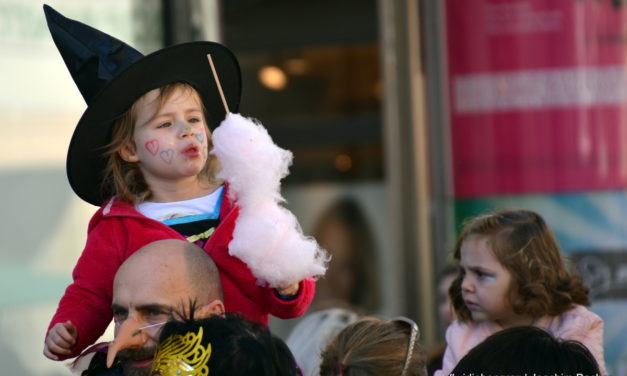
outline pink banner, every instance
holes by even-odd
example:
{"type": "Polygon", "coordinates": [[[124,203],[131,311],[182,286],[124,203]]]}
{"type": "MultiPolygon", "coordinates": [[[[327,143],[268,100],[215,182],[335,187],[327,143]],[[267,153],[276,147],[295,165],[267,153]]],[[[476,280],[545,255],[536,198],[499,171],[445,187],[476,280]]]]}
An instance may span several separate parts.
{"type": "Polygon", "coordinates": [[[621,3],[608,0],[523,0],[519,1],[489,0],[446,0],[445,4],[450,100],[450,112],[455,196],[459,198],[504,194],[602,190],[627,188],[627,13],[621,3]]]}

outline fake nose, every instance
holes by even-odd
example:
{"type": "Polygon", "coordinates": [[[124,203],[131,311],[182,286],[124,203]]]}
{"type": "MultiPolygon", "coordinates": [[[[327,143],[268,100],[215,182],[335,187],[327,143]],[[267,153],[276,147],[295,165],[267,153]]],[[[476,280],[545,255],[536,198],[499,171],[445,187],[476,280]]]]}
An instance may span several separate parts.
{"type": "Polygon", "coordinates": [[[116,336],[109,346],[108,349],[106,364],[108,368],[110,368],[117,354],[121,350],[131,348],[137,348],[143,346],[146,342],[148,338],[147,335],[143,329],[142,324],[134,318],[128,317],[122,324],[116,336]]]}

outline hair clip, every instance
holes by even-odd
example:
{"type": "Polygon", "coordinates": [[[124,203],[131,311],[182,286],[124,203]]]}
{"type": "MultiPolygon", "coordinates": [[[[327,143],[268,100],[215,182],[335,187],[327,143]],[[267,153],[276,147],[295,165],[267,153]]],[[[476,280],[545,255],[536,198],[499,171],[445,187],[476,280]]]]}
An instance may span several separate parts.
{"type": "Polygon", "coordinates": [[[402,317],[397,317],[389,321],[395,321],[402,322],[409,325],[411,331],[409,340],[407,353],[405,359],[405,360],[401,374],[401,376],[406,376],[407,372],[413,353],[414,348],[419,334],[419,329],[417,324],[411,319],[407,317],[401,316],[402,317]]]}
{"type": "Polygon", "coordinates": [[[203,328],[200,327],[197,333],[189,332],[184,335],[180,334],[176,334],[169,337],[159,344],[154,358],[150,374],[156,376],[206,376],[210,374],[208,363],[212,350],[211,343],[202,346],[203,328]]]}

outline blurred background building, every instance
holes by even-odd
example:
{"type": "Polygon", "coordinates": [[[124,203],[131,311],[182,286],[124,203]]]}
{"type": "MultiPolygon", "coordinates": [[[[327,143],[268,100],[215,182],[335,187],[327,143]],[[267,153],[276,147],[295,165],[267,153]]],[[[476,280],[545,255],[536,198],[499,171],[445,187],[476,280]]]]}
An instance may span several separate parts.
{"type": "MultiPolygon", "coordinates": [[[[335,257],[328,276],[321,284],[315,307],[341,302],[386,316],[405,314],[419,322],[425,345],[442,339],[443,328],[437,313],[436,277],[446,263],[460,223],[470,215],[506,206],[528,207],[541,213],[555,230],[564,251],[574,260],[592,289],[593,310],[605,319],[606,362],[616,375],[627,375],[627,322],[620,313],[627,311],[627,94],[626,64],[627,14],[621,0],[453,0],[431,1],[409,0],[111,0],[107,1],[51,0],[47,3],[67,16],[101,29],[147,53],[166,45],[193,40],[216,40],[228,45],[240,59],[244,85],[240,114],[259,119],[279,145],[294,152],[294,163],[282,191],[306,233],[315,236],[335,257]]],[[[56,376],[70,374],[65,365],[45,359],[42,354],[45,330],[84,244],[87,222],[96,208],[79,200],[70,189],[65,174],[65,156],[71,135],[85,105],[48,33],[40,0],[0,0],[0,117],[4,120],[0,140],[0,358],[3,374],[56,376]]],[[[272,321],[274,331],[285,337],[293,322],[272,321]]]]}

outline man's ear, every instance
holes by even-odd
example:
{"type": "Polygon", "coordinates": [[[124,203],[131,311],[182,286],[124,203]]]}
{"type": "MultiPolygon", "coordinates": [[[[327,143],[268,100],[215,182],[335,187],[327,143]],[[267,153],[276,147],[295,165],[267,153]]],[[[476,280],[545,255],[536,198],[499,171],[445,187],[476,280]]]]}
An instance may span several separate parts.
{"type": "Polygon", "coordinates": [[[124,145],[118,152],[120,156],[124,161],[129,162],[137,162],[139,161],[139,157],[137,156],[136,151],[135,145],[131,142],[129,142],[124,145]]]}
{"type": "Polygon", "coordinates": [[[217,299],[203,306],[196,309],[194,316],[199,319],[204,318],[210,317],[215,315],[224,316],[225,312],[224,303],[220,300],[217,299]]]}

